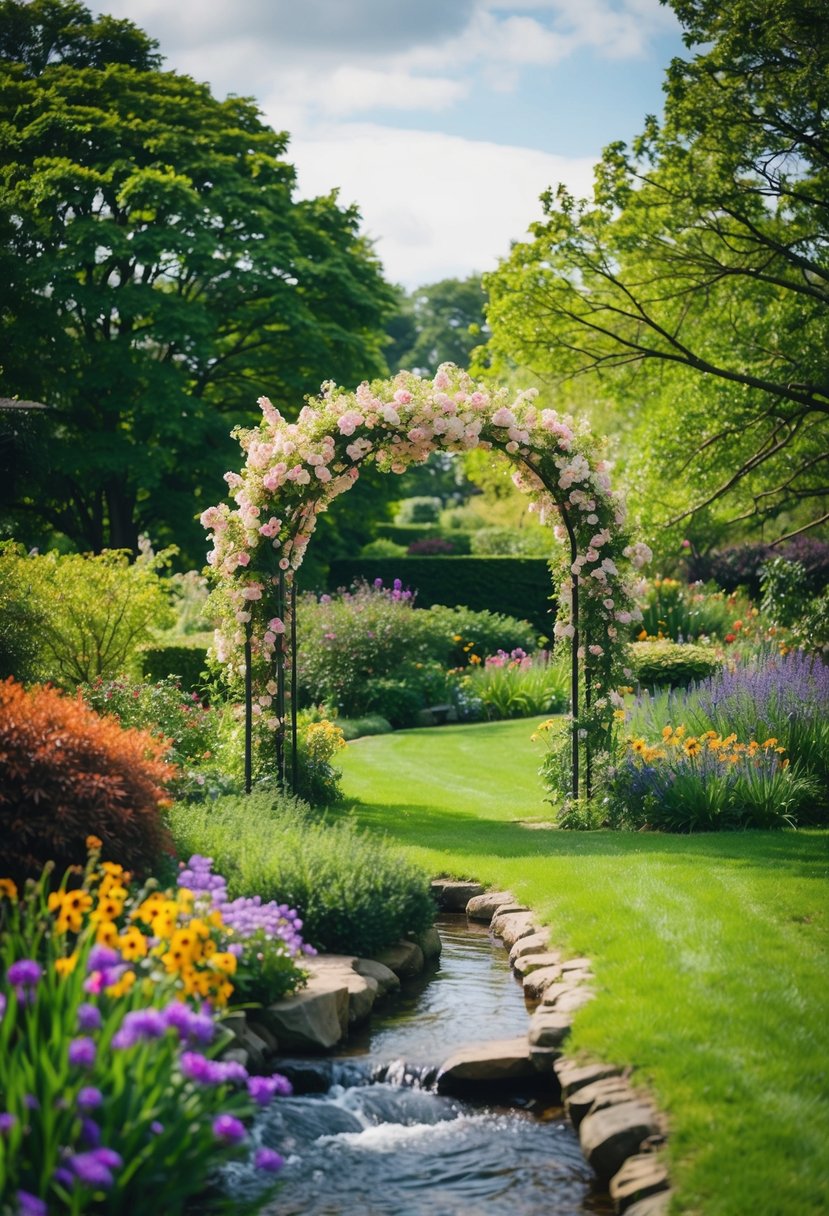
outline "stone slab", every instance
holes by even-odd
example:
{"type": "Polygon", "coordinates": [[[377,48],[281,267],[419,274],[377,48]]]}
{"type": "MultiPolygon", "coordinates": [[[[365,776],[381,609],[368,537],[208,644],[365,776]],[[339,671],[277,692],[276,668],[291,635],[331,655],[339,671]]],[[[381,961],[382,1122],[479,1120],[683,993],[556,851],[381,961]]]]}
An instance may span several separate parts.
{"type": "Polygon", "coordinates": [[[584,1086],[609,1077],[618,1077],[622,1075],[620,1069],[612,1065],[596,1062],[585,1064],[566,1058],[561,1060],[556,1064],[555,1069],[564,1098],[584,1086]]]}
{"type": "MultiPolygon", "coordinates": [[[[569,988],[561,994],[554,1004],[556,1011],[564,1013],[574,1013],[592,1000],[594,996],[593,991],[585,986],[575,988],[569,988]]],[[[547,1003],[545,999],[549,990],[545,990],[543,1004],[547,1003]]]]}
{"type": "Polygon", "coordinates": [[[517,974],[522,977],[543,967],[559,965],[560,955],[556,952],[529,953],[518,956],[514,962],[514,968],[517,974]]]}
{"type": "Polygon", "coordinates": [[[582,1121],[579,1128],[579,1137],[583,1153],[601,1182],[606,1183],[618,1172],[627,1157],[637,1154],[643,1141],[660,1133],[655,1113],[651,1107],[640,1101],[636,1100],[614,1105],[587,1115],[582,1121]]]}
{"type": "Polygon", "coordinates": [[[528,1042],[530,1047],[551,1048],[559,1048],[570,1034],[571,1028],[571,1019],[567,1016],[547,1009],[536,1011],[530,1019],[528,1034],[528,1042]]]}
{"type": "Polygon", "coordinates": [[[422,952],[426,961],[431,961],[440,957],[442,949],[442,945],[438,930],[433,924],[415,939],[417,944],[422,952]]]}
{"type": "Polygon", "coordinates": [[[497,1085],[505,1082],[534,1078],[537,1074],[532,1062],[526,1035],[516,1038],[469,1045],[453,1053],[439,1068],[437,1076],[437,1093],[459,1092],[471,1085],[483,1087],[487,1084],[497,1085]]]}
{"type": "Polygon", "coordinates": [[[469,919],[479,921],[490,922],[499,906],[515,902],[511,893],[506,891],[495,892],[491,891],[472,897],[466,907],[466,913],[469,919]]]}
{"type": "Polygon", "coordinates": [[[281,1049],[323,1050],[334,1047],[347,1033],[349,1009],[349,992],[346,983],[331,976],[314,975],[309,977],[307,987],[296,993],[257,1012],[258,1019],[277,1039],[281,1049]]]}
{"type": "Polygon", "coordinates": [[[533,913],[528,910],[520,911],[497,913],[491,923],[491,930],[495,936],[500,937],[506,947],[510,948],[515,942],[521,938],[537,932],[537,926],[535,922],[533,913]]]}
{"type": "Polygon", "coordinates": [[[381,997],[400,989],[401,985],[399,977],[386,965],[376,960],[358,958],[353,966],[357,974],[373,979],[378,983],[379,995],[381,997]]]}
{"type": "Polygon", "coordinates": [[[467,905],[472,898],[484,894],[484,888],[481,884],[473,882],[444,879],[434,879],[431,884],[432,893],[438,905],[443,911],[462,912],[466,910],[467,905]]]}
{"type": "Polygon", "coordinates": [[[614,1105],[635,1100],[636,1096],[625,1079],[619,1077],[603,1079],[582,1087],[565,1098],[565,1107],[574,1126],[578,1128],[584,1118],[590,1113],[614,1105]]]}
{"type": "Polygon", "coordinates": [[[663,1162],[652,1152],[629,1157],[618,1172],[610,1179],[609,1192],[617,1213],[624,1213],[640,1201],[667,1190],[669,1186],[667,1170],[663,1162]]]}
{"type": "Polygon", "coordinates": [[[633,1204],[625,1210],[625,1216],[666,1216],[669,1210],[671,1196],[671,1192],[666,1190],[643,1199],[633,1204]]]}
{"type": "Polygon", "coordinates": [[[510,962],[514,964],[519,957],[525,954],[552,952],[549,945],[548,933],[542,929],[537,932],[517,940],[510,950],[510,962]]]}
{"type": "Polygon", "coordinates": [[[524,996],[531,1000],[542,998],[544,991],[559,980],[561,972],[559,965],[555,964],[532,972],[523,979],[524,996]]]}
{"type": "Polygon", "coordinates": [[[331,983],[344,985],[348,992],[348,1025],[358,1024],[366,1019],[370,1014],[379,994],[380,989],[378,980],[370,976],[360,974],[355,968],[359,960],[353,956],[319,954],[308,963],[309,975],[319,977],[331,983]]]}
{"type": "Polygon", "coordinates": [[[391,970],[401,979],[407,978],[419,974],[423,969],[425,960],[423,953],[419,946],[413,942],[407,941],[401,941],[375,955],[376,961],[381,962],[391,970]]]}

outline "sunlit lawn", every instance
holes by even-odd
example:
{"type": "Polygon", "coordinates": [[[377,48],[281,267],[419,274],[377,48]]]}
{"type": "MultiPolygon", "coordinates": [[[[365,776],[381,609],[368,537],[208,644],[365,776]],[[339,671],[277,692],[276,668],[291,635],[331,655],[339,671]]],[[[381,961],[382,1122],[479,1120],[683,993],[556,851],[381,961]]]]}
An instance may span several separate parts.
{"type": "Polygon", "coordinates": [[[598,998],[577,1015],[571,1047],[634,1068],[671,1120],[669,1164],[677,1192],[677,1210],[708,1216],[797,1216],[829,1212],[829,952],[827,948],[829,833],[819,831],[673,836],[652,834],[568,833],[537,827],[553,817],[537,780],[538,746],[531,743],[532,720],[403,732],[361,740],[349,745],[342,762],[347,803],[365,827],[388,834],[434,874],[445,873],[507,887],[536,910],[556,943],[593,960],[598,998]]]}

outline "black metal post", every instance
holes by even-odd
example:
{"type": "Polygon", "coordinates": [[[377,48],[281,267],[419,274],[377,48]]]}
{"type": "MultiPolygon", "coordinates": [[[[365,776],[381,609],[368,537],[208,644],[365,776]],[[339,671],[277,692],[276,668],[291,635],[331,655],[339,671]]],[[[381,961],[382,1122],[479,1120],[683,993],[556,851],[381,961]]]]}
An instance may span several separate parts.
{"type": "Polygon", "coordinates": [[[252,667],[251,644],[251,624],[249,620],[245,625],[244,659],[245,667],[245,718],[244,741],[245,750],[244,767],[245,794],[250,794],[252,786],[252,667]]]}
{"type": "MultiPolygon", "coordinates": [[[[572,758],[572,794],[574,799],[578,799],[579,787],[579,661],[578,655],[580,634],[579,621],[579,579],[577,574],[571,573],[572,594],[571,603],[571,622],[574,628],[572,640],[571,669],[572,758]]],[[[576,537],[566,510],[561,506],[560,511],[570,541],[571,569],[578,556],[576,537]]]]}
{"type": "MultiPolygon", "coordinates": [[[[585,744],[585,797],[590,800],[592,793],[592,768],[591,761],[592,757],[589,732],[585,744]]],[[[589,716],[592,696],[591,683],[592,673],[589,663],[585,660],[584,700],[585,708],[589,716]]]]}
{"type": "MultiPolygon", "coordinates": [[[[276,657],[276,680],[277,686],[276,701],[276,710],[278,721],[276,733],[276,757],[277,777],[282,789],[285,784],[285,717],[286,709],[285,686],[285,634],[281,633],[277,638],[276,657]]],[[[286,597],[285,574],[280,569],[277,590],[277,615],[284,625],[286,597]]]]}
{"type": "Polygon", "coordinates": [[[296,793],[298,785],[298,749],[297,726],[297,686],[298,682],[297,663],[297,617],[296,612],[297,600],[295,579],[292,578],[290,592],[291,633],[291,674],[290,687],[292,748],[291,763],[291,792],[296,793]]]}

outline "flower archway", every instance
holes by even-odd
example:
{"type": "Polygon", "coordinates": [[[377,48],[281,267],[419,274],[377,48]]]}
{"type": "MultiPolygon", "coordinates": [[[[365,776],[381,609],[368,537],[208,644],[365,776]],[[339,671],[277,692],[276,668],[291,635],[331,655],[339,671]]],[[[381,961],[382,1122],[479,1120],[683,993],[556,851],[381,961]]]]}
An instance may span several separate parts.
{"type": "Polygon", "coordinates": [[[296,634],[294,579],[320,514],[358,479],[361,465],[373,460],[381,470],[400,475],[435,451],[461,452],[476,448],[500,451],[514,466],[513,479],[561,543],[551,565],[560,596],[554,636],[571,651],[571,794],[591,793],[591,759],[609,746],[616,710],[622,706],[619,688],[630,674],[624,664],[626,626],[636,617],[629,577],[651,557],[647,545],[630,540],[623,500],[611,487],[609,467],[587,424],[535,405],[536,389],[511,396],[504,387],[492,392],[449,363],[444,364],[431,381],[403,371],[390,380],[362,384],[353,393],[326,382],[319,397],[304,406],[295,422],[287,422],[265,396],[258,401],[264,415],[258,428],[234,431],[246,456],[242,472],[225,474],[233,504],[211,507],[200,516],[214,544],[207,557],[214,576],[221,623],[215,638],[215,652],[235,681],[244,681],[246,705],[246,779],[249,786],[252,720],[274,731],[278,771],[286,779],[285,742],[291,718],[295,740],[296,703],[285,688],[295,686],[296,634]]]}

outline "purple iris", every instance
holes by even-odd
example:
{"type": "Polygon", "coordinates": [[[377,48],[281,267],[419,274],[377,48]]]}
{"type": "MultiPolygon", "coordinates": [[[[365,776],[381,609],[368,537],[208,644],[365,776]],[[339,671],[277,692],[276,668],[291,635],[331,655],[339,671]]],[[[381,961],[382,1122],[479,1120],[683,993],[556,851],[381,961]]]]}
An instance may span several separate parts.
{"type": "Polygon", "coordinates": [[[261,1147],[256,1150],[254,1157],[254,1167],[269,1173],[277,1173],[284,1167],[284,1159],[279,1153],[272,1149],[265,1147],[261,1147]]]}
{"type": "Polygon", "coordinates": [[[240,1142],[245,1136],[245,1129],[241,1121],[229,1114],[221,1114],[214,1119],[212,1129],[216,1138],[226,1144],[231,1145],[240,1142]]]}
{"type": "Polygon", "coordinates": [[[250,1097],[259,1105],[266,1106],[276,1095],[289,1096],[292,1092],[292,1087],[288,1079],[278,1073],[269,1077],[255,1076],[248,1078],[247,1086],[250,1097]]]}
{"type": "Polygon", "coordinates": [[[122,1160],[119,1154],[105,1147],[99,1147],[83,1153],[76,1154],[69,1159],[68,1164],[75,1176],[83,1183],[89,1186],[109,1188],[114,1182],[112,1170],[121,1166],[122,1160]]]}
{"type": "Polygon", "coordinates": [[[102,1018],[100,1010],[94,1005],[88,1003],[84,1003],[79,1006],[77,1013],[77,1020],[79,1029],[83,1031],[89,1031],[99,1029],[102,1024],[102,1018]]]}
{"type": "Polygon", "coordinates": [[[70,1042],[68,1050],[68,1059],[70,1066],[88,1068],[93,1066],[96,1056],[96,1046],[93,1040],[86,1036],[80,1036],[70,1042]]]}

